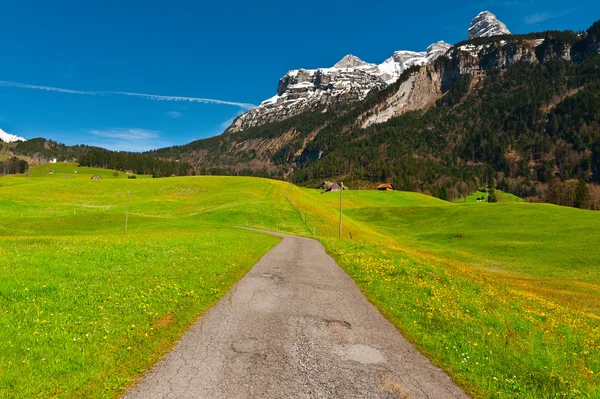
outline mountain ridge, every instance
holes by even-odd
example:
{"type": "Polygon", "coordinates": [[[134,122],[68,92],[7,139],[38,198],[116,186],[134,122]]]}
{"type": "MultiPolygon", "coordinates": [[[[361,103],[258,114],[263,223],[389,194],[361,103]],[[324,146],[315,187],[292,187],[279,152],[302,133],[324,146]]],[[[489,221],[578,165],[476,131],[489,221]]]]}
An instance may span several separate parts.
{"type": "Polygon", "coordinates": [[[277,122],[302,113],[308,111],[349,102],[362,101],[373,90],[379,90],[395,82],[405,70],[415,65],[425,65],[432,62],[447,51],[451,46],[443,41],[439,41],[430,45],[425,51],[421,52],[402,50],[396,51],[388,58],[379,64],[368,63],[352,54],[348,54],[331,67],[312,69],[299,69],[288,71],[279,81],[276,95],[264,101],[258,106],[236,118],[226,132],[231,133],[273,122],[277,122]]]}

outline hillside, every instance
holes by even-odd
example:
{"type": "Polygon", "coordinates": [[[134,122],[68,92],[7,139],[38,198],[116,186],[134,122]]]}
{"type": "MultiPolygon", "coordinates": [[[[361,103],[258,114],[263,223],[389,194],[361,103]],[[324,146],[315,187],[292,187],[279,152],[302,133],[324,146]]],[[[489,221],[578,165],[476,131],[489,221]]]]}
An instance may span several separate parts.
{"type": "Polygon", "coordinates": [[[140,175],[150,175],[154,177],[166,177],[196,174],[189,164],[175,160],[160,159],[152,155],[120,151],[112,151],[97,147],[82,145],[68,146],[54,141],[41,138],[36,138],[17,143],[0,143],[0,175],[19,174],[27,173],[30,167],[39,164],[71,163],[76,162],[83,167],[94,167],[108,169],[116,169],[122,172],[128,171],[140,175]]]}
{"type": "Polygon", "coordinates": [[[291,178],[295,183],[312,185],[327,177],[349,181],[388,181],[405,190],[423,191],[444,199],[452,200],[472,192],[487,183],[519,196],[545,200],[546,186],[554,179],[584,179],[588,183],[600,180],[598,136],[600,121],[600,57],[598,53],[599,21],[585,33],[558,32],[480,37],[457,44],[431,65],[411,67],[393,84],[379,91],[373,90],[364,101],[336,106],[295,116],[280,122],[267,124],[154,152],[157,156],[183,159],[206,173],[247,174],[291,178]]]}

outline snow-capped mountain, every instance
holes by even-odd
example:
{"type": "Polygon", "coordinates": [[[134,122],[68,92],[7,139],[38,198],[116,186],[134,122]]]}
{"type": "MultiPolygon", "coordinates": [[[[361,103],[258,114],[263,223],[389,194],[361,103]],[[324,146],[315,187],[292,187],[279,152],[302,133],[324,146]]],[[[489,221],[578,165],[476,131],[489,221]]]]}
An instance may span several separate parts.
{"type": "Polygon", "coordinates": [[[6,133],[4,130],[0,129],[0,141],[9,143],[12,142],[22,141],[26,141],[26,139],[25,138],[10,134],[6,133]]]}
{"type": "Polygon", "coordinates": [[[507,28],[505,24],[498,20],[495,15],[488,11],[483,11],[473,19],[468,30],[468,38],[469,40],[480,37],[486,37],[502,35],[510,35],[511,33],[507,28]]]}
{"type": "MultiPolygon", "coordinates": [[[[368,63],[353,55],[349,54],[329,68],[291,70],[279,80],[276,96],[264,101],[257,107],[238,117],[228,129],[229,133],[268,123],[280,121],[311,110],[326,109],[331,105],[364,100],[371,91],[381,89],[396,82],[403,72],[413,66],[424,66],[432,64],[434,60],[448,52],[453,46],[441,41],[430,45],[424,52],[408,51],[404,50],[394,52],[391,57],[379,64],[368,63]]],[[[495,15],[488,11],[480,12],[472,21],[468,33],[468,39],[511,34],[505,24],[498,20],[495,15]]],[[[412,90],[412,84],[407,83],[408,89],[412,90]]],[[[409,101],[407,96],[402,102],[409,101]]]]}
{"type": "Polygon", "coordinates": [[[379,64],[368,63],[353,55],[348,54],[330,68],[292,70],[280,79],[277,92],[275,96],[263,102],[257,107],[237,118],[228,130],[233,132],[268,123],[283,120],[309,110],[345,101],[358,101],[364,99],[371,90],[383,88],[396,81],[405,70],[415,65],[420,66],[429,64],[450,49],[451,45],[441,41],[429,46],[425,52],[405,51],[397,51],[389,58],[379,64]]]}

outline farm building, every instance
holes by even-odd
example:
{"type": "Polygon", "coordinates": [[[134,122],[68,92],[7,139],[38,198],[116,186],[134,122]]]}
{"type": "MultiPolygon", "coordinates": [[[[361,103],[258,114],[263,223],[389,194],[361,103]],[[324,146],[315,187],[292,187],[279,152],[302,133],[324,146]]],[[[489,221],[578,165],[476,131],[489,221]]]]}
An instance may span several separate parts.
{"type": "Polygon", "coordinates": [[[133,175],[133,171],[131,170],[126,170],[125,173],[127,175],[133,175]]]}
{"type": "Polygon", "coordinates": [[[342,189],[339,184],[335,183],[333,183],[331,184],[325,188],[325,192],[338,192],[342,190],[342,189]]]}
{"type": "Polygon", "coordinates": [[[393,185],[390,183],[384,183],[377,186],[377,190],[382,191],[394,191],[393,185]]]}
{"type": "Polygon", "coordinates": [[[100,180],[103,178],[99,175],[97,174],[95,175],[94,175],[90,178],[93,180],[100,180]]]}

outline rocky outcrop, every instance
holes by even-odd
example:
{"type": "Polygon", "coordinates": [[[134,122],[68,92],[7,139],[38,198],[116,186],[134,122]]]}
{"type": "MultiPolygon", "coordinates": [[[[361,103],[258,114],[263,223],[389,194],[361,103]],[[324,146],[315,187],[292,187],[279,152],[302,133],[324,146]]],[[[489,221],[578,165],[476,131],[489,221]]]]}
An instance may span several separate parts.
{"type": "Polygon", "coordinates": [[[445,62],[428,65],[415,72],[399,85],[397,90],[383,102],[374,107],[362,116],[361,123],[362,127],[367,127],[373,124],[385,122],[408,111],[427,109],[448,90],[461,75],[467,74],[484,77],[487,71],[496,68],[502,68],[523,63],[546,63],[553,59],[561,58],[569,61],[580,56],[573,53],[572,46],[567,43],[551,39],[527,40],[508,40],[493,41],[483,45],[466,44],[451,49],[447,54],[448,58],[445,62]]]}
{"type": "Polygon", "coordinates": [[[468,36],[469,40],[481,37],[487,37],[503,35],[510,35],[511,33],[508,29],[505,24],[499,21],[495,15],[488,11],[484,11],[477,15],[472,21],[468,31],[468,36]]]}
{"type": "Polygon", "coordinates": [[[440,70],[431,65],[428,65],[421,68],[416,72],[412,74],[404,81],[400,85],[397,91],[383,102],[379,104],[362,116],[362,127],[365,128],[371,125],[385,122],[392,118],[400,115],[409,111],[421,110],[430,107],[433,103],[443,95],[442,86],[443,81],[440,70]]]}

